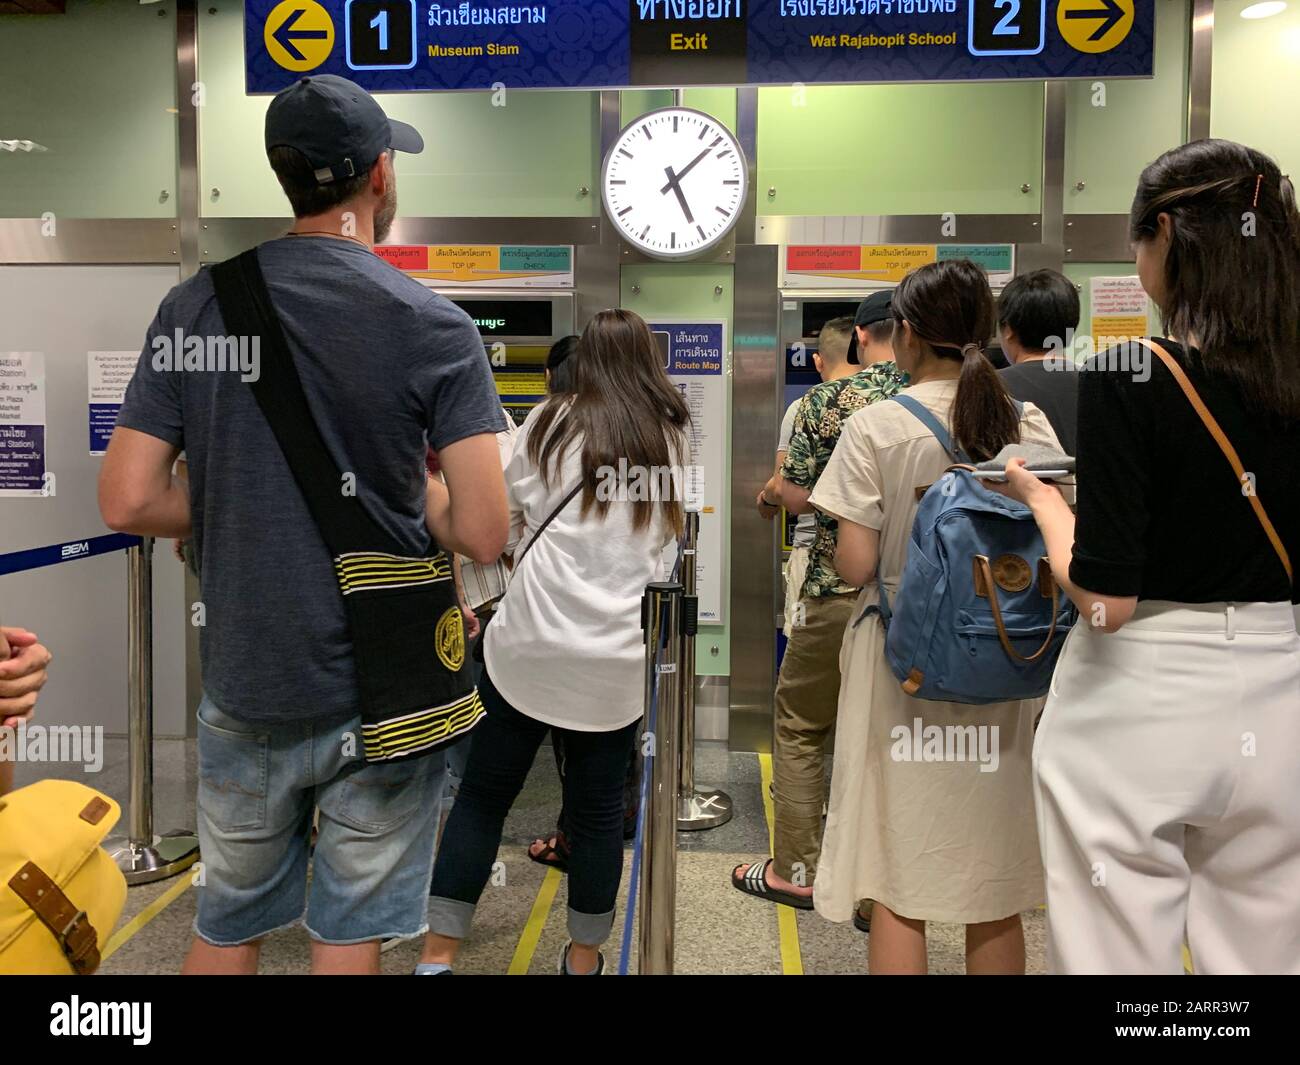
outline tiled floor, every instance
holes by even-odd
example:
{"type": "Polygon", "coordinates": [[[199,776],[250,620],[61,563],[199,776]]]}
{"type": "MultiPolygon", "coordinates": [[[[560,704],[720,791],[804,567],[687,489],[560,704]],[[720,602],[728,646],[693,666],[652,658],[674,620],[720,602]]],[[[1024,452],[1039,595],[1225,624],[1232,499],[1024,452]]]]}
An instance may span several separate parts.
{"type": "MultiPolygon", "coordinates": [[[[679,834],[674,963],[678,973],[780,974],[783,968],[777,908],[734,892],[727,882],[731,867],[767,851],[768,837],[757,757],[704,746],[697,760],[697,781],[724,788],[733,798],[735,815],[731,823],[711,831],[679,834]]],[[[501,884],[488,886],[477,914],[474,932],[459,955],[458,974],[505,973],[514,965],[532,974],[552,973],[565,938],[565,894],[562,879],[533,949],[520,942],[548,872],[526,858],[526,843],[552,828],[560,791],[549,750],[542,751],[507,825],[499,859],[505,865],[501,884]]],[[[108,973],[177,973],[188,944],[195,906],[195,891],[175,880],[131,888],[119,929],[167,893],[180,893],[124,942],[122,934],[101,970],[108,973]]],[[[830,923],[810,912],[800,912],[795,920],[797,949],[788,936],[784,956],[808,975],[866,973],[866,938],[850,925],[830,923]]],[[[194,741],[164,740],[155,745],[155,832],[193,827],[195,795],[194,741]]],[[[300,928],[270,935],[261,954],[263,973],[306,973],[310,941],[300,928]]],[[[960,973],[964,967],[962,927],[932,924],[928,935],[931,972],[960,973]]],[[[109,738],[102,772],[80,779],[124,803],[127,793],[126,744],[109,738]]],[[[1030,973],[1043,971],[1044,915],[1039,911],[1024,915],[1030,973]]],[[[420,949],[415,942],[398,945],[383,955],[386,973],[409,973],[420,949]]],[[[612,968],[619,962],[631,853],[628,849],[615,933],[605,952],[612,968]]],[[[32,766],[19,766],[18,784],[37,779],[32,766]]],[[[628,964],[636,969],[635,931],[628,964]]]]}

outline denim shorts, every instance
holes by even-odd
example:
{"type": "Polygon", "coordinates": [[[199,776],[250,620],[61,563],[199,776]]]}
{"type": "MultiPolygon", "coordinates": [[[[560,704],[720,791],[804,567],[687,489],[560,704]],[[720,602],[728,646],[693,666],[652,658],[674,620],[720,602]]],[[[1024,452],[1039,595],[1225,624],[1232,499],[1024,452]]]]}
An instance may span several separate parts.
{"type": "Polygon", "coordinates": [[[445,778],[443,754],[387,764],[366,764],[360,757],[360,717],[324,723],[251,724],[226,715],[205,697],[198,710],[198,828],[202,858],[195,933],[210,945],[241,945],[303,920],[313,940],[338,945],[420,935],[427,929],[427,902],[445,778]],[[313,851],[310,844],[313,810],[319,809],[319,834],[313,851]]]}

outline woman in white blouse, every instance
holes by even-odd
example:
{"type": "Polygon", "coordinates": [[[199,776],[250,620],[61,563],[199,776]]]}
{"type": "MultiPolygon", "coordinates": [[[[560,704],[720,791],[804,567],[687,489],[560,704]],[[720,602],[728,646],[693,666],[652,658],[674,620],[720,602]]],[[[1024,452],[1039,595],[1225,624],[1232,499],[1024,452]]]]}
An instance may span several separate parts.
{"type": "Polygon", "coordinates": [[[574,394],[553,397],[534,410],[523,426],[505,474],[512,514],[515,573],[484,637],[486,671],[480,689],[488,715],[477,728],[459,795],[443,835],[433,877],[429,933],[419,975],[449,972],[497,855],[504,822],[548,730],[560,734],[566,747],[564,799],[569,841],[569,937],[559,969],[567,975],[598,974],[605,964],[598,948],[610,934],[623,862],[624,779],[643,707],[644,652],[639,609],[645,586],[659,576],[663,549],[683,529],[684,467],[689,414],[684,399],[666,376],[654,337],[635,313],[611,309],[595,316],[579,340],[574,394]]]}

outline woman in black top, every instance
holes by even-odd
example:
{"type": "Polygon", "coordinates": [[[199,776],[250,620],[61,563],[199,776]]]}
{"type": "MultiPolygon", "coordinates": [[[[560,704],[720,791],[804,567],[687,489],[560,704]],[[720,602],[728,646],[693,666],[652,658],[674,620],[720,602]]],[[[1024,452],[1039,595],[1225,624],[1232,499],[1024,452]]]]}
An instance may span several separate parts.
{"type": "Polygon", "coordinates": [[[1051,964],[1059,972],[1180,972],[1184,932],[1197,972],[1300,972],[1300,656],[1290,559],[1300,560],[1300,230],[1293,187],[1269,157],[1235,143],[1207,139],[1169,151],[1143,171],[1132,210],[1131,227],[1142,285],[1161,310],[1169,339],[1157,340],[1187,376],[1238,454],[1246,475],[1239,477],[1166,365],[1139,341],[1105,352],[1080,375],[1077,520],[1058,493],[1012,463],[1008,491],[1031,506],[1045,537],[1054,574],[1082,613],[1058,665],[1034,750],[1035,789],[1047,890],[1051,964]],[[1276,546],[1249,497],[1256,495],[1276,533],[1276,546]]]}

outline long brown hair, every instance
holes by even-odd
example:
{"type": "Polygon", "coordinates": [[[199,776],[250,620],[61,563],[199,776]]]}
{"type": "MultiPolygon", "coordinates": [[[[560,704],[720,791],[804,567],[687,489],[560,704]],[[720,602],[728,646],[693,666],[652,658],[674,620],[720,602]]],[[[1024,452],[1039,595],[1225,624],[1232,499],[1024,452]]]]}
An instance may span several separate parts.
{"type": "Polygon", "coordinates": [[[570,444],[580,438],[584,485],[582,507],[584,517],[594,507],[606,512],[611,499],[599,497],[597,487],[613,473],[620,476],[631,470],[649,471],[653,478],[662,471],[675,471],[673,491],[657,498],[632,500],[634,529],[645,529],[651,525],[656,505],[662,507],[665,521],[675,534],[680,534],[684,524],[683,500],[687,428],[691,419],[684,398],[667,377],[658,346],[645,321],[633,312],[615,308],[595,315],[580,337],[572,361],[576,361],[575,390],[571,403],[553,398],[540,409],[528,440],[528,454],[547,486],[558,476],[560,463],[570,444]]]}
{"type": "Polygon", "coordinates": [[[1161,212],[1171,217],[1171,239],[1164,268],[1165,304],[1161,309],[1165,331],[1183,340],[1195,338],[1201,368],[1234,382],[1249,410],[1300,419],[1300,221],[1294,187],[1272,159],[1257,150],[1227,140],[1207,139],[1166,151],[1142,172],[1131,211],[1131,236],[1136,242],[1156,235],[1161,212]]]}
{"type": "Polygon", "coordinates": [[[995,312],[992,294],[985,273],[970,260],[962,259],[929,263],[905,277],[893,294],[892,307],[896,321],[908,321],[917,337],[930,346],[936,356],[961,362],[961,371],[951,413],[953,441],[978,462],[992,458],[1006,446],[1020,441],[1019,415],[997,372],[982,352],[994,329],[995,312]]]}

